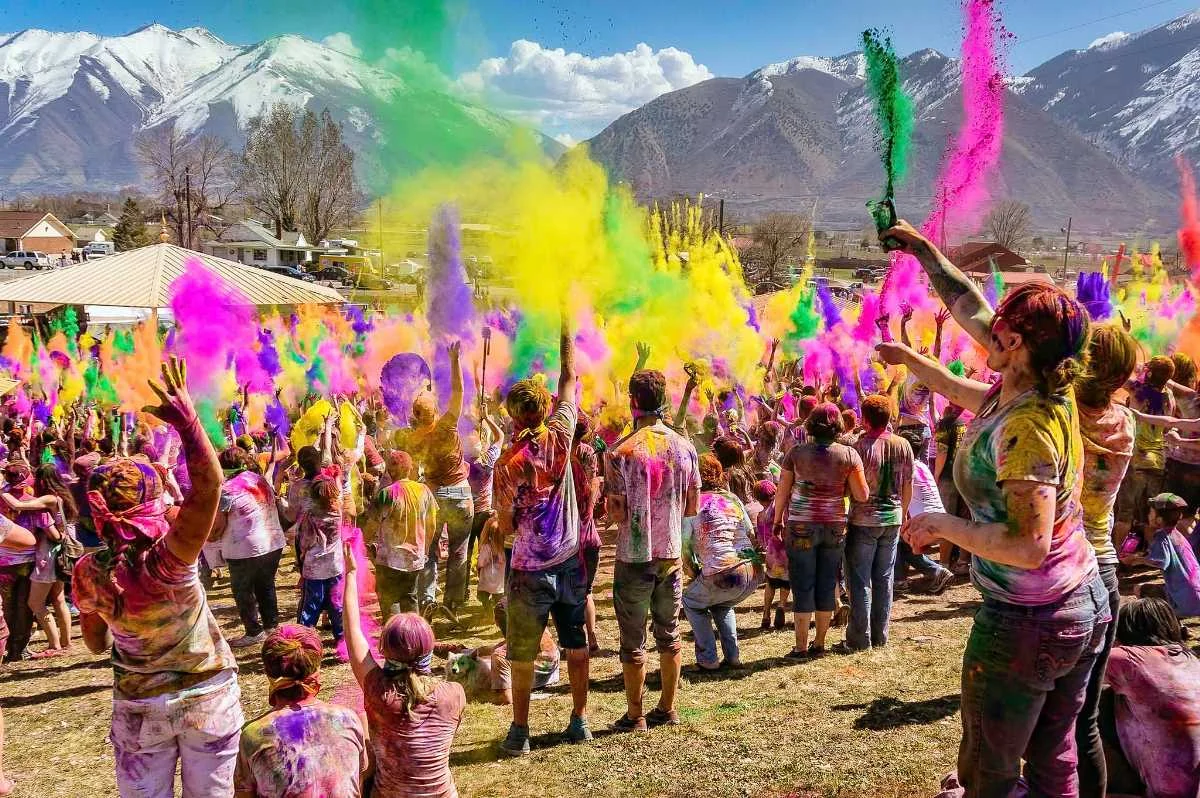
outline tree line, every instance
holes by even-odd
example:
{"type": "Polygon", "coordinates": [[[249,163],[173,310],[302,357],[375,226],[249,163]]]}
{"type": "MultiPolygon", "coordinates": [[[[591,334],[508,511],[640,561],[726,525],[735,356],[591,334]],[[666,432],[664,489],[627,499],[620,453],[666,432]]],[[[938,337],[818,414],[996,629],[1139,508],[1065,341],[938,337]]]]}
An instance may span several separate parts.
{"type": "MultiPolygon", "coordinates": [[[[326,109],[320,113],[279,102],[249,122],[244,149],[237,153],[224,140],[212,135],[187,136],[169,122],[136,140],[137,157],[154,189],[154,197],[176,242],[195,250],[204,236],[217,236],[227,225],[225,218],[239,203],[264,217],[279,238],[284,231],[299,230],[311,244],[327,238],[333,230],[353,223],[362,197],[354,175],[354,153],[343,139],[342,128],[326,109]]],[[[137,213],[137,205],[129,200],[122,212],[137,213]]]]}

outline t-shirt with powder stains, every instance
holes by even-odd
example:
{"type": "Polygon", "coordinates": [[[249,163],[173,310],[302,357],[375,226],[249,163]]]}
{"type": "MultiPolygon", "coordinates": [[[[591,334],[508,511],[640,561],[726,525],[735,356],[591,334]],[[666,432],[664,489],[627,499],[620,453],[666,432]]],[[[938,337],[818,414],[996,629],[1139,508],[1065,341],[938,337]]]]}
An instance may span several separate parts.
{"type": "Polygon", "coordinates": [[[1161,646],[1117,646],[1112,649],[1104,679],[1115,695],[1115,719],[1122,750],[1146,787],[1145,798],[1196,798],[1200,793],[1200,661],[1179,645],[1161,646]]]}
{"type": "Polygon", "coordinates": [[[867,501],[862,503],[851,500],[849,522],[857,526],[872,527],[899,526],[903,520],[903,489],[912,483],[914,458],[912,448],[908,441],[890,432],[866,432],[852,446],[859,455],[863,465],[869,492],[867,501]]]}
{"type": "Polygon", "coordinates": [[[598,549],[602,543],[594,515],[599,496],[595,481],[599,474],[599,459],[593,445],[585,440],[574,445],[572,471],[579,510],[580,538],[580,547],[585,550],[598,549]]]}
{"type": "Polygon", "coordinates": [[[141,699],[181,690],[211,678],[222,670],[237,669],[237,663],[212,614],[195,564],[186,564],[168,549],[165,537],[152,544],[141,567],[134,569],[122,561],[108,571],[97,558],[106,552],[84,554],[73,570],[73,595],[80,614],[96,614],[106,622],[113,635],[112,656],[115,698],[141,699]]]}
{"type": "Polygon", "coordinates": [[[538,571],[559,565],[577,554],[579,546],[579,517],[571,466],[571,452],[578,410],[570,401],[560,400],[544,428],[531,434],[518,436],[501,456],[494,473],[494,504],[500,528],[504,535],[515,534],[511,567],[515,570],[538,571]]]}
{"type": "Polygon", "coordinates": [[[361,795],[361,775],[367,766],[365,735],[357,713],[348,708],[314,700],[301,705],[291,705],[273,710],[247,724],[242,731],[234,777],[234,795],[238,798],[357,798],[361,795]]]}
{"type": "Polygon", "coordinates": [[[682,553],[682,525],[689,493],[700,486],[697,451],[689,441],[663,424],[657,423],[635,431],[614,446],[606,460],[606,491],[608,495],[623,497],[626,510],[624,519],[618,522],[616,558],[624,563],[644,563],[662,559],[679,559],[682,553]]]}
{"type": "Polygon", "coordinates": [[[430,427],[420,430],[409,428],[398,430],[395,437],[396,447],[409,453],[421,468],[424,480],[435,492],[442,488],[460,485],[468,480],[469,467],[463,455],[461,438],[458,429],[458,418],[447,413],[443,415],[430,427]]]}
{"type": "Polygon", "coordinates": [[[698,512],[690,534],[684,541],[684,548],[700,562],[702,576],[711,576],[741,565],[744,561],[739,552],[752,548],[751,538],[753,533],[749,515],[741,501],[730,492],[721,490],[703,492],[700,496],[698,512]]]}
{"type": "Polygon", "coordinates": [[[1148,546],[1147,559],[1162,569],[1168,601],[1180,618],[1200,617],[1200,566],[1190,543],[1176,528],[1169,528],[1156,531],[1148,546]]]}
{"type": "Polygon", "coordinates": [[[824,444],[809,442],[791,448],[783,463],[783,470],[794,473],[794,481],[789,501],[788,524],[846,524],[848,515],[849,478],[855,471],[863,471],[863,461],[855,449],[840,443],[824,444]]]}
{"type": "Polygon", "coordinates": [[[393,483],[377,493],[370,515],[378,522],[376,541],[376,563],[400,571],[418,571],[425,567],[427,556],[427,544],[437,521],[437,501],[426,484],[407,479],[393,483]]]}
{"type": "MultiPolygon", "coordinates": [[[[1168,440],[1166,444],[1166,460],[1191,465],[1200,465],[1200,452],[1193,447],[1172,442],[1168,440]]],[[[1184,419],[1195,419],[1200,418],[1200,394],[1178,394],[1171,392],[1177,404],[1177,417],[1184,419]]]]}
{"type": "Polygon", "coordinates": [[[1079,430],[1078,413],[1073,391],[1046,398],[1033,389],[1023,393],[1003,405],[999,405],[1000,382],[989,393],[980,412],[968,425],[955,464],[955,484],[978,524],[1008,523],[1007,501],[1003,486],[1008,481],[1036,483],[1056,488],[1055,511],[1049,553],[1039,568],[1027,569],[995,562],[974,554],[970,571],[975,585],[988,598],[1031,607],[1051,603],[1067,595],[1097,571],[1096,557],[1084,533],[1081,503],[1083,444],[1079,430]]]}
{"type": "Polygon", "coordinates": [[[286,543],[277,508],[275,493],[270,483],[261,475],[251,471],[244,471],[222,484],[219,509],[227,515],[226,527],[222,538],[221,553],[226,560],[252,558],[282,549],[286,543]]]}
{"type": "Polygon", "coordinates": [[[461,684],[439,681],[425,700],[411,711],[407,709],[405,694],[397,689],[391,677],[378,667],[367,674],[363,687],[364,701],[370,735],[370,744],[375,755],[376,771],[372,794],[375,798],[390,796],[408,796],[412,798],[457,798],[458,794],[449,765],[450,750],[466,704],[466,696],[461,684]]]}
{"type": "MultiPolygon", "coordinates": [[[[1135,450],[1132,464],[1132,468],[1154,471],[1163,471],[1165,467],[1166,449],[1165,432],[1163,428],[1138,422],[1135,440],[1135,450]]],[[[1130,391],[1129,406],[1144,414],[1166,416],[1176,416],[1178,412],[1174,398],[1170,391],[1165,388],[1160,389],[1142,381],[1134,382],[1130,391]]]]}
{"type": "Polygon", "coordinates": [[[1084,450],[1084,460],[1080,501],[1083,509],[1083,522],[1086,533],[1100,563],[1115,564],[1119,561],[1111,534],[1114,517],[1113,511],[1119,489],[1127,472],[1134,451],[1135,418],[1127,407],[1112,402],[1103,408],[1094,409],[1079,405],[1079,421],[1084,450]]]}

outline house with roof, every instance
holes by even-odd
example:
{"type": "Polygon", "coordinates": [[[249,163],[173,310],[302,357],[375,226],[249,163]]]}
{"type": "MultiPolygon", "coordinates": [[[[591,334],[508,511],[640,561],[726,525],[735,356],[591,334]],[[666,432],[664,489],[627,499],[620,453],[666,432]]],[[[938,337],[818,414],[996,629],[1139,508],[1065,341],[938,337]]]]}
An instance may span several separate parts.
{"type": "Polygon", "coordinates": [[[69,257],[75,245],[75,234],[69,227],[52,214],[39,211],[26,211],[0,210],[0,249],[5,253],[17,251],[39,251],[55,257],[69,257]]]}
{"type": "Polygon", "coordinates": [[[1030,272],[1033,266],[1025,258],[1000,244],[993,242],[969,242],[960,246],[951,248],[946,254],[953,264],[969,276],[990,275],[993,270],[1004,272],[1030,272]]]}
{"type": "Polygon", "coordinates": [[[311,262],[314,247],[307,242],[300,231],[282,231],[280,238],[259,221],[247,219],[227,227],[216,239],[204,242],[201,246],[203,252],[245,264],[263,267],[289,266],[298,267],[311,262]]]}

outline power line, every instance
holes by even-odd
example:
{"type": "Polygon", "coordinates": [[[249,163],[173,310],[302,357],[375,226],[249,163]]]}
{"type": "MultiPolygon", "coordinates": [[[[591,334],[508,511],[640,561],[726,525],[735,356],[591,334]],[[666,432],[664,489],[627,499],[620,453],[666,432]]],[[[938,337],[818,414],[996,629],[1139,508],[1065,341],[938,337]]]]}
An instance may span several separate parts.
{"type": "Polygon", "coordinates": [[[1032,42],[1089,26],[1098,23],[1170,3],[1179,2],[1179,0],[1156,0],[1156,1],[1137,7],[1053,31],[1048,32],[1035,36],[1021,39],[1015,46],[1019,46],[1032,42]]]}

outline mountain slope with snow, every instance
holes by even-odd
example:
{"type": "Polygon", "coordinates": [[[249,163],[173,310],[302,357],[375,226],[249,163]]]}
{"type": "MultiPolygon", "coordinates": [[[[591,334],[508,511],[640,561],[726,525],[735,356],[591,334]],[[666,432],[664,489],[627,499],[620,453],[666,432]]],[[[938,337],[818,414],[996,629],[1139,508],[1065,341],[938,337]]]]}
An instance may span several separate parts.
{"type": "MultiPolygon", "coordinates": [[[[0,192],[32,191],[107,190],[138,184],[141,178],[134,153],[138,135],[171,122],[187,135],[214,134],[239,148],[250,120],[280,100],[319,111],[328,108],[357,152],[360,175],[376,175],[381,165],[375,157],[383,133],[375,127],[374,114],[387,104],[422,101],[407,93],[399,78],[338,50],[287,34],[245,47],[230,45],[201,27],[175,31],[154,23],[124,36],[102,38],[90,33],[57,33],[33,29],[0,38],[0,192]]],[[[431,104],[459,124],[474,124],[496,136],[498,146],[514,123],[449,96],[431,104]]],[[[546,140],[549,152],[562,150],[546,140]]]]}

